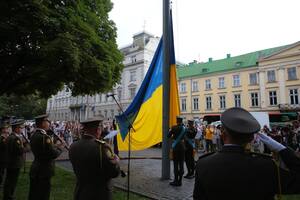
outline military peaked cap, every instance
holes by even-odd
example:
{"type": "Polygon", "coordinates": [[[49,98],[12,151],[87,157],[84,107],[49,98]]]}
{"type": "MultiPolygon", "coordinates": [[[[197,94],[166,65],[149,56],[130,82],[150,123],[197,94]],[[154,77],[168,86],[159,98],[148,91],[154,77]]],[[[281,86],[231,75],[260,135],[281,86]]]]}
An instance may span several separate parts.
{"type": "Polygon", "coordinates": [[[102,122],[104,118],[102,117],[104,116],[97,116],[99,117],[90,118],[86,120],[80,122],[84,127],[91,128],[95,128],[99,127],[100,122],[102,122]]]}
{"type": "Polygon", "coordinates": [[[24,119],[15,119],[11,124],[12,127],[21,126],[19,125],[24,125],[25,121],[24,119]]]}
{"type": "Polygon", "coordinates": [[[190,119],[192,120],[188,120],[188,123],[194,123],[194,120],[190,119]]]}
{"type": "Polygon", "coordinates": [[[183,121],[183,117],[181,116],[177,116],[176,119],[177,121],[181,121],[182,122],[183,121]]]}
{"type": "Polygon", "coordinates": [[[50,123],[50,120],[48,118],[49,115],[47,114],[43,114],[35,117],[35,121],[36,123],[40,123],[41,121],[46,120],[50,123]]]}
{"type": "Polygon", "coordinates": [[[256,119],[246,110],[242,108],[229,108],[224,112],[222,113],[221,118],[222,125],[232,134],[243,135],[252,134],[257,133],[260,129],[260,125],[256,119]]]}
{"type": "Polygon", "coordinates": [[[4,121],[2,121],[0,125],[0,129],[5,128],[9,128],[10,125],[8,125],[10,124],[4,121]]]}

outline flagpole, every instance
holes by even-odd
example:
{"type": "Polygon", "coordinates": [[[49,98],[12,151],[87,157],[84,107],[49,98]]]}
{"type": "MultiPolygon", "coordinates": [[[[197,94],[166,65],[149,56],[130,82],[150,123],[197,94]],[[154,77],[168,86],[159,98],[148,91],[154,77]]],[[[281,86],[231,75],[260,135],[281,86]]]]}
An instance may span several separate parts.
{"type": "Polygon", "coordinates": [[[169,117],[170,109],[169,111],[170,89],[170,36],[170,32],[169,28],[170,20],[170,0],[163,0],[163,129],[162,152],[162,180],[165,180],[170,179],[170,165],[169,152],[170,146],[169,141],[167,137],[169,130],[169,117]]]}

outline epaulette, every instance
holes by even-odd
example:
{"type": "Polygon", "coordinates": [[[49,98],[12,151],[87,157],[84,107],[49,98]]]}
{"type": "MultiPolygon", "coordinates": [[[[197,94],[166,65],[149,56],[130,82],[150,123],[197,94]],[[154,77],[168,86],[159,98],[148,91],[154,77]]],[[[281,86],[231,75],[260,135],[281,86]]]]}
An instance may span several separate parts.
{"type": "Polygon", "coordinates": [[[100,144],[105,144],[106,142],[102,140],[98,139],[95,139],[96,142],[100,144]]]}
{"type": "Polygon", "coordinates": [[[252,152],[248,152],[249,155],[253,157],[260,157],[272,159],[273,157],[271,155],[262,153],[252,152]]]}
{"type": "Polygon", "coordinates": [[[199,160],[208,156],[215,154],[217,152],[208,152],[210,153],[206,153],[200,156],[199,156],[198,160],[199,160]]]}
{"type": "Polygon", "coordinates": [[[39,128],[38,127],[34,133],[38,132],[37,131],[42,134],[45,135],[47,135],[48,136],[45,130],[39,128]]]}

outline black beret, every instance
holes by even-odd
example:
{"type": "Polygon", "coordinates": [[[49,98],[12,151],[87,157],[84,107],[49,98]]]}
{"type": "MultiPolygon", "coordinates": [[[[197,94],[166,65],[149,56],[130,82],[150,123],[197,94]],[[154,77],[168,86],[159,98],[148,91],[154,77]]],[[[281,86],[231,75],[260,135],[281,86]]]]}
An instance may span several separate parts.
{"type": "Polygon", "coordinates": [[[221,121],[223,126],[232,134],[243,135],[247,135],[257,133],[260,129],[260,125],[256,119],[246,110],[242,108],[230,108],[223,112],[221,116],[221,121]]]}

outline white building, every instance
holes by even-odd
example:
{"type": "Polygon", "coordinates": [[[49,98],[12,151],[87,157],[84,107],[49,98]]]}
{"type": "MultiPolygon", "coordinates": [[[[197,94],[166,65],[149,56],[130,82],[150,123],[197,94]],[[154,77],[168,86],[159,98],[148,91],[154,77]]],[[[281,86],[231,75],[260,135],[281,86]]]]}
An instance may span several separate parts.
{"type": "MultiPolygon", "coordinates": [[[[126,109],[133,99],[141,84],[148,69],[160,39],[144,31],[133,36],[133,43],[120,49],[124,56],[124,62],[123,60],[124,68],[121,77],[121,81],[113,88],[111,92],[114,93],[116,98],[124,110],[126,109]]],[[[116,103],[111,96],[107,98],[106,94],[97,94],[93,96],[80,96],[72,97],[71,92],[65,87],[64,89],[48,99],[47,106],[47,112],[52,120],[81,120],[98,115],[103,115],[106,119],[111,119],[120,113],[120,111],[116,103]]]]}

